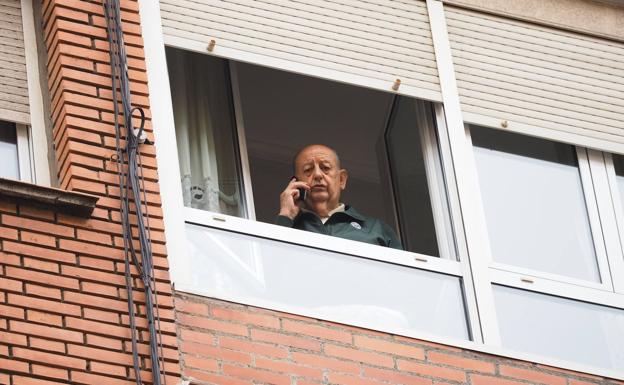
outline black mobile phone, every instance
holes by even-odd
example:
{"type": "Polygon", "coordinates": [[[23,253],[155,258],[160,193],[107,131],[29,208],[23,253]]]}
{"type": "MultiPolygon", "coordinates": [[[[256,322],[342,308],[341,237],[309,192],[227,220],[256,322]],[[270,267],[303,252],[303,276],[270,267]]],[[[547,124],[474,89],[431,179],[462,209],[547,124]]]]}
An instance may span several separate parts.
{"type": "Polygon", "coordinates": [[[298,200],[303,201],[305,201],[307,193],[307,190],[303,188],[298,188],[299,192],[299,196],[298,200]]]}
{"type": "MultiPolygon", "coordinates": [[[[299,197],[297,200],[301,201],[305,201],[307,193],[307,190],[304,188],[298,188],[299,192],[299,197]]],[[[298,177],[297,179],[294,175],[291,179],[292,181],[293,177],[296,181],[298,181],[298,177]]]]}

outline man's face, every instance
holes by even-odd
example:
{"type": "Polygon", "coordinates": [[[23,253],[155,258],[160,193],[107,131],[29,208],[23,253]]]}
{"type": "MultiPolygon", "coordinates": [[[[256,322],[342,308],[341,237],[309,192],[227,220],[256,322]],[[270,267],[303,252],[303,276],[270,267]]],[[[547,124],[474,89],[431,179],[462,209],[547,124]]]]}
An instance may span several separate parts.
{"type": "Polygon", "coordinates": [[[307,199],[311,204],[326,203],[329,209],[333,209],[339,204],[341,191],[346,187],[347,173],[345,169],[339,169],[336,156],[332,150],[324,146],[311,146],[303,150],[299,155],[295,161],[296,177],[301,181],[308,183],[310,187],[307,199]]]}

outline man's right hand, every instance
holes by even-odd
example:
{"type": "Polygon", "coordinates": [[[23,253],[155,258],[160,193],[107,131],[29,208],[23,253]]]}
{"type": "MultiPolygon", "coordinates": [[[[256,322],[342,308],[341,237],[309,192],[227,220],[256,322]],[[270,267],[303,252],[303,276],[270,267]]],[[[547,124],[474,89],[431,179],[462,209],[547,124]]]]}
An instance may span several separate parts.
{"type": "Polygon", "coordinates": [[[293,177],[287,186],[280,195],[280,208],[279,215],[281,215],[290,218],[292,221],[298,215],[301,205],[304,203],[298,199],[300,194],[298,189],[301,188],[307,190],[311,189],[307,183],[300,181],[293,177]]]}

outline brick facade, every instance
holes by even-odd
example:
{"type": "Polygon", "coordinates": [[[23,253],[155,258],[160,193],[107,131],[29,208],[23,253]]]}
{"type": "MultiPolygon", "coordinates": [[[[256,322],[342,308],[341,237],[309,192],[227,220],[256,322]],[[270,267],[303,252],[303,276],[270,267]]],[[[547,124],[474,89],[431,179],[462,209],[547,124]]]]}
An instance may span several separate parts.
{"type": "MultiPolygon", "coordinates": [[[[0,209],[2,251],[0,253],[0,384],[4,385],[73,383],[80,384],[130,384],[132,361],[124,276],[123,249],[114,245],[114,239],[120,236],[120,225],[104,215],[107,209],[97,208],[93,218],[83,219],[30,206],[1,202],[0,209]]],[[[166,269],[159,269],[159,299],[161,323],[168,362],[166,368],[174,377],[179,370],[171,298],[166,269]]],[[[145,369],[149,367],[145,362],[147,356],[146,319],[139,315],[138,323],[141,334],[140,350],[145,369]]],[[[135,295],[136,305],[144,309],[142,293],[137,291],[135,295]]]]}
{"type": "MultiPolygon", "coordinates": [[[[0,384],[14,385],[70,383],[83,384],[134,384],[127,298],[124,275],[125,270],[117,168],[111,157],[115,152],[115,136],[108,45],[102,1],[46,0],[42,4],[44,38],[48,53],[48,77],[51,99],[54,144],[61,188],[99,196],[99,200],[91,218],[84,219],[24,203],[0,202],[0,384]]],[[[141,150],[148,201],[149,224],[156,269],[160,326],[163,338],[168,384],[179,382],[179,369],[172,300],[153,146],[143,146],[141,150]]],[[[122,1],[125,38],[129,60],[133,104],[145,107],[149,119],[149,106],[137,1],[122,1]]],[[[143,381],[151,381],[144,296],[136,269],[133,269],[135,305],[138,313],[139,348],[143,381]]]]}
{"type": "MultiPolygon", "coordinates": [[[[102,384],[107,385],[134,385],[124,273],[122,229],[116,164],[110,158],[115,152],[112,99],[108,45],[101,1],[47,0],[43,2],[43,29],[47,50],[54,144],[61,188],[100,197],[91,218],[84,219],[30,204],[0,200],[0,385],[102,384]]],[[[452,385],[507,385],[538,384],[557,385],[624,384],[623,382],[427,342],[172,291],[168,268],[154,148],[148,145],[141,148],[157,283],[160,324],[168,385],[178,385],[181,376],[198,384],[237,385],[269,384],[282,385],[452,385]]],[[[133,104],[146,108],[148,136],[152,139],[145,64],[137,0],[122,0],[123,20],[129,61],[133,104]]],[[[142,379],[150,381],[145,304],[137,271],[133,271],[140,340],[142,379]]]]}
{"type": "Polygon", "coordinates": [[[459,384],[482,385],[526,385],[530,384],[561,385],[624,384],[623,382],[546,366],[457,348],[419,340],[242,305],[177,292],[174,294],[182,373],[196,384],[249,385],[261,383],[280,385],[443,385],[459,384]]]}

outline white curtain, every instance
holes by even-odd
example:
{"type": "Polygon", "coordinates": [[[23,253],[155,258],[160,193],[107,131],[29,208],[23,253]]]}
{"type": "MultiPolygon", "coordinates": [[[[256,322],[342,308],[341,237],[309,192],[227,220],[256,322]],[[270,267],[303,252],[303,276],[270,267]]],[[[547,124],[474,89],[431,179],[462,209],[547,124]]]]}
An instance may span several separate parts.
{"type": "Polygon", "coordinates": [[[189,207],[232,215],[241,216],[242,206],[240,202],[239,182],[237,172],[233,138],[234,126],[229,99],[229,83],[225,66],[226,62],[216,59],[202,57],[203,55],[177,50],[168,50],[169,71],[176,131],[176,136],[184,204],[189,207]]]}

